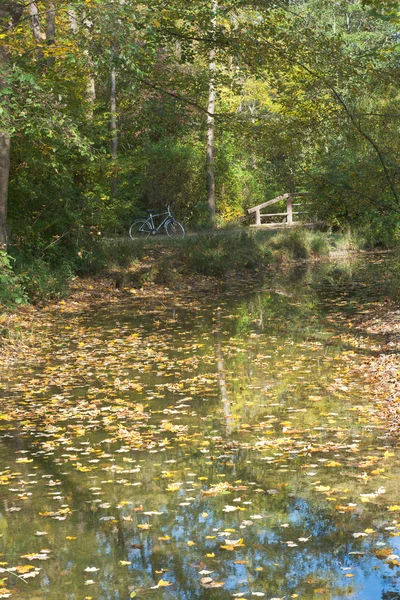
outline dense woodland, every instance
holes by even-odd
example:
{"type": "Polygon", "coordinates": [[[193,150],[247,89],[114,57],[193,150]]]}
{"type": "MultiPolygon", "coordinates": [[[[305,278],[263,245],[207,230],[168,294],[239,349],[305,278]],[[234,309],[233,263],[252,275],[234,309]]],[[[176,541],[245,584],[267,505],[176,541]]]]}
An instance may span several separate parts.
{"type": "Polygon", "coordinates": [[[146,208],[161,208],[172,201],[175,213],[189,226],[220,226],[243,221],[247,208],[286,192],[309,191],[312,213],[331,227],[360,226],[374,242],[389,243],[398,229],[400,204],[399,70],[398,3],[354,0],[203,0],[199,2],[152,0],[148,3],[118,0],[49,0],[37,1],[3,0],[0,9],[1,42],[0,113],[0,242],[14,258],[16,269],[34,259],[37,270],[53,263],[78,272],[96,238],[126,232],[129,223],[146,208]]]}

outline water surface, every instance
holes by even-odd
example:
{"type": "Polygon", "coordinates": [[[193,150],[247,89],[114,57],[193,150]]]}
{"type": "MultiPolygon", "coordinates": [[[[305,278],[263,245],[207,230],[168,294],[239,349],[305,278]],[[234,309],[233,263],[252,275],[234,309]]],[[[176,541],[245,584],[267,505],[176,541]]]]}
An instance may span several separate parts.
{"type": "Polygon", "coordinates": [[[90,310],[65,306],[63,311],[46,311],[42,317],[42,352],[23,364],[15,364],[3,374],[0,422],[0,554],[1,598],[97,600],[140,598],[196,600],[233,598],[399,600],[400,510],[399,450],[378,416],[367,379],[353,368],[379,349],[380,339],[355,327],[358,314],[367,312],[396,290],[389,278],[392,259],[378,256],[355,262],[301,267],[252,285],[226,285],[226,290],[196,298],[186,294],[157,295],[140,303],[128,296],[90,310]]]}

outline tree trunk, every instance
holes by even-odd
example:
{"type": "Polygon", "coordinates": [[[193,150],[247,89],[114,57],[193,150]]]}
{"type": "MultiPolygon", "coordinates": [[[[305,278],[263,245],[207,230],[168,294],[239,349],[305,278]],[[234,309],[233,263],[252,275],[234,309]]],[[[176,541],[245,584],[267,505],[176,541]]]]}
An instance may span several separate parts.
{"type": "MultiPolygon", "coordinates": [[[[3,112],[0,122],[0,250],[7,250],[7,220],[8,198],[8,190],[10,170],[10,154],[11,142],[9,130],[9,120],[10,118],[9,107],[7,103],[8,95],[1,93],[8,88],[9,56],[5,44],[0,45],[0,97],[4,98],[3,107],[3,112]]],[[[17,24],[21,18],[24,8],[23,4],[17,1],[9,0],[0,4],[0,33],[5,34],[17,24]]]]}
{"type": "Polygon", "coordinates": [[[39,68],[43,63],[43,53],[42,44],[46,36],[42,33],[39,15],[38,7],[35,1],[31,1],[29,4],[29,11],[33,36],[38,45],[37,54],[37,61],[39,68]]]}
{"type": "Polygon", "coordinates": [[[78,22],[77,19],[76,14],[74,9],[68,9],[67,12],[69,20],[71,30],[74,34],[78,34],[79,30],[78,22]]]}
{"type": "Polygon", "coordinates": [[[0,250],[7,250],[7,216],[8,194],[8,187],[10,167],[10,137],[6,131],[1,131],[0,134],[0,250]]]}
{"type": "MultiPolygon", "coordinates": [[[[0,250],[6,250],[7,246],[7,217],[8,195],[8,189],[10,166],[10,136],[8,131],[9,119],[8,105],[3,105],[6,112],[3,116],[0,128],[0,250]]],[[[0,94],[4,99],[1,92],[7,88],[8,54],[5,46],[0,46],[0,94]]]]}
{"type": "Polygon", "coordinates": [[[35,40],[40,43],[43,41],[43,37],[41,30],[39,15],[37,4],[33,0],[29,4],[29,11],[30,15],[32,32],[35,40]]]}
{"type": "MultiPolygon", "coordinates": [[[[46,12],[46,41],[48,46],[54,45],[55,41],[55,29],[56,9],[55,4],[53,0],[49,0],[48,4],[48,8],[46,12]]],[[[55,62],[54,56],[50,56],[47,60],[48,66],[53,66],[55,62]]]]}
{"type": "MultiPolygon", "coordinates": [[[[91,106],[90,113],[89,117],[92,118],[93,116],[93,106],[96,99],[96,91],[95,82],[94,78],[92,74],[89,74],[89,77],[86,89],[88,102],[89,102],[91,106]]],[[[88,57],[89,67],[91,67],[93,63],[92,62],[90,58],[91,57],[88,57]]]]}
{"type": "Polygon", "coordinates": [[[214,60],[215,56],[215,52],[213,49],[210,53],[210,77],[209,90],[207,124],[207,148],[206,152],[207,168],[207,188],[208,204],[211,217],[212,219],[216,213],[215,192],[215,119],[214,115],[215,111],[215,100],[216,96],[215,87],[215,80],[214,76],[215,64],[214,60]]]}
{"type": "MultiPolygon", "coordinates": [[[[112,135],[111,146],[111,152],[113,161],[115,162],[117,158],[118,150],[118,142],[117,119],[116,90],[116,71],[115,67],[112,67],[111,74],[111,91],[110,98],[111,120],[111,131],[112,135]]],[[[117,178],[115,174],[112,185],[112,195],[115,196],[117,189],[117,178]]]]}
{"type": "MultiPolygon", "coordinates": [[[[88,68],[89,71],[88,76],[88,80],[86,89],[87,91],[87,99],[90,106],[87,112],[87,118],[92,120],[93,116],[94,104],[96,97],[96,92],[95,81],[93,73],[94,68],[93,61],[87,50],[84,50],[83,53],[87,58],[88,68]]],[[[70,28],[74,35],[77,35],[79,32],[79,26],[76,13],[74,9],[69,9],[67,12],[69,20],[70,28]]]]}
{"type": "MultiPolygon", "coordinates": [[[[209,84],[209,88],[207,124],[207,145],[206,154],[207,176],[207,189],[208,203],[211,219],[213,219],[216,213],[215,190],[215,160],[214,156],[215,152],[215,109],[216,93],[215,70],[215,47],[210,51],[209,62],[209,71],[210,77],[209,84]]],[[[217,0],[213,0],[212,9],[213,15],[212,19],[213,35],[215,40],[216,29],[217,9],[217,0]]]]}
{"type": "Polygon", "coordinates": [[[46,40],[48,45],[51,45],[55,43],[55,24],[56,12],[55,3],[51,0],[50,0],[48,4],[48,9],[46,12],[46,40]]]}

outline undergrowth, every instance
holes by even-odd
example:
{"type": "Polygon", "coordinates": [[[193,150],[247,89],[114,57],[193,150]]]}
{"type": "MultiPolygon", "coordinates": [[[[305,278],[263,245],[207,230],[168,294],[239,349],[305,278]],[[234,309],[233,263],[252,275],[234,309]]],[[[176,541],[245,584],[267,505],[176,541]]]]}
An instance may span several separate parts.
{"type": "Polygon", "coordinates": [[[70,283],[77,276],[107,276],[114,280],[116,287],[122,288],[129,284],[140,286],[147,282],[170,284],[174,279],[192,275],[211,276],[223,279],[239,271],[251,271],[263,273],[267,269],[295,260],[305,260],[327,256],[333,251],[345,252],[363,249],[366,243],[362,236],[348,231],[341,233],[315,231],[304,228],[294,228],[289,230],[273,231],[247,230],[226,232],[207,232],[196,235],[189,235],[182,242],[160,238],[135,241],[126,238],[94,240],[78,251],[62,247],[55,248],[39,258],[15,253],[15,258],[11,258],[3,252],[0,256],[0,306],[11,306],[27,302],[41,303],[67,296],[70,283]]]}
{"type": "Polygon", "coordinates": [[[13,259],[3,251],[0,251],[0,306],[11,308],[17,305],[24,304],[27,300],[27,296],[25,291],[23,278],[14,272],[13,267],[13,259]]]}
{"type": "Polygon", "coordinates": [[[179,242],[167,240],[161,243],[154,240],[148,242],[158,255],[147,270],[142,270],[132,280],[140,285],[149,281],[167,285],[179,276],[194,275],[212,276],[223,279],[239,271],[251,271],[263,273],[267,269],[272,268],[286,262],[319,258],[329,255],[331,251],[361,249],[359,238],[348,233],[340,234],[298,228],[279,232],[265,231],[251,231],[233,232],[227,235],[212,233],[195,236],[189,236],[179,242]]]}

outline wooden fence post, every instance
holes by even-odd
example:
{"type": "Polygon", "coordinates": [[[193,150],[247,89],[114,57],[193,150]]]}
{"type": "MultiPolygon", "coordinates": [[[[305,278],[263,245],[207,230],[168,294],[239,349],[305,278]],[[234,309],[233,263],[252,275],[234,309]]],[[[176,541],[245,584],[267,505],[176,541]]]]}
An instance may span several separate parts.
{"type": "Polygon", "coordinates": [[[261,222],[260,209],[257,209],[256,212],[256,226],[262,225],[261,224],[261,222]]]}
{"type": "Polygon", "coordinates": [[[292,196],[290,193],[287,198],[287,223],[288,225],[292,225],[293,223],[293,201],[292,196]]]}

